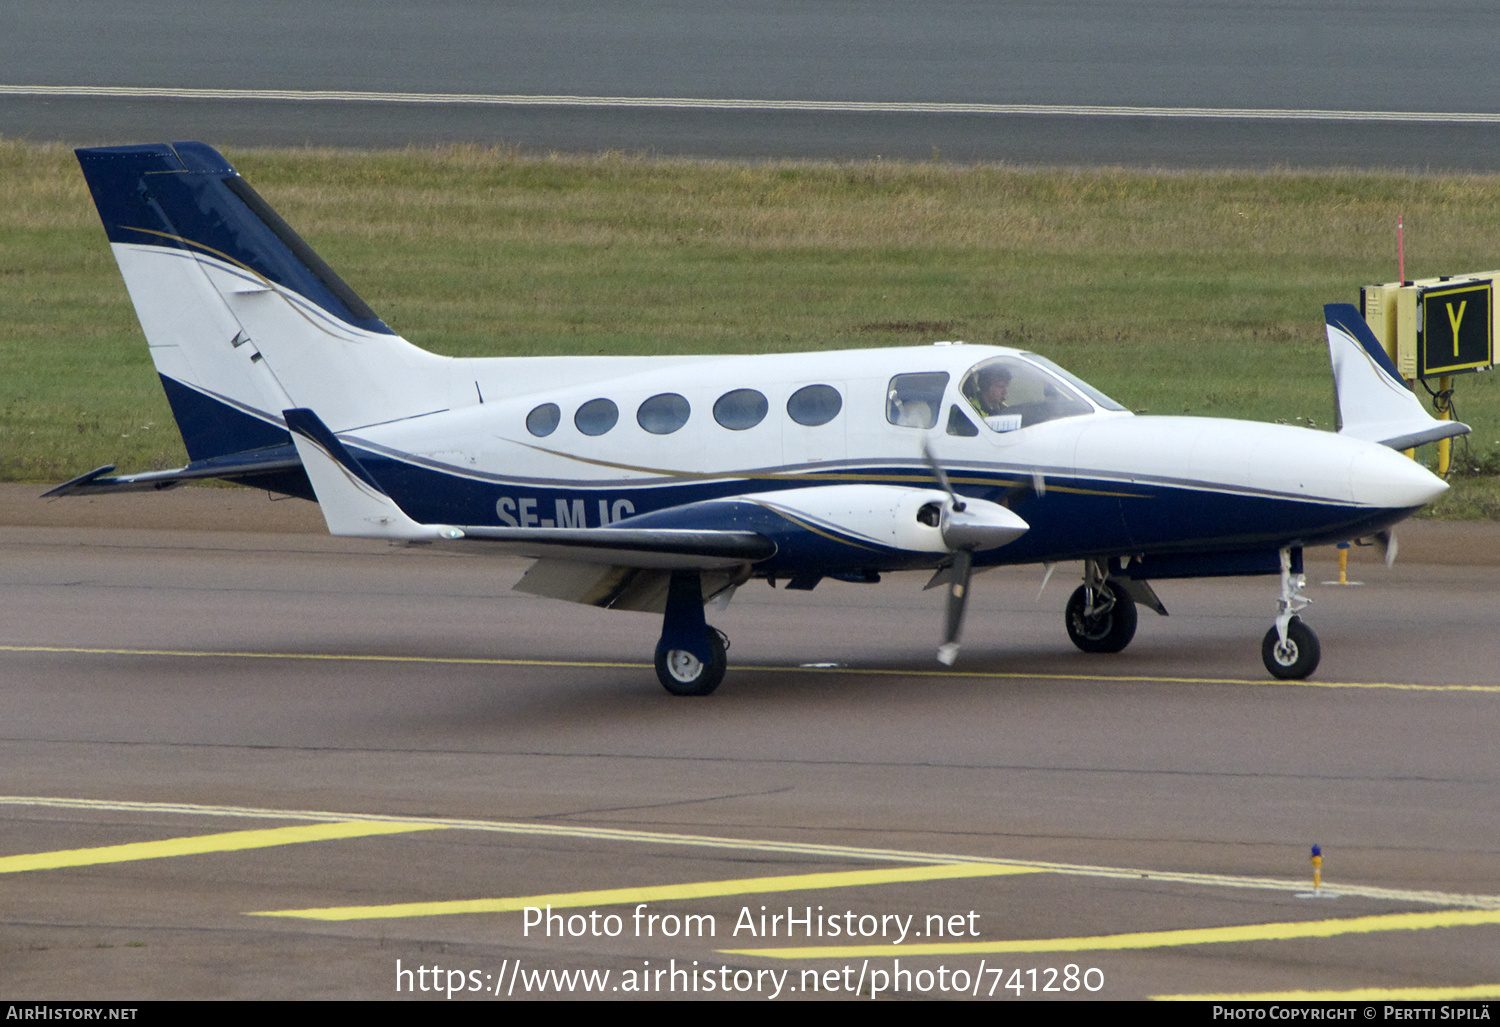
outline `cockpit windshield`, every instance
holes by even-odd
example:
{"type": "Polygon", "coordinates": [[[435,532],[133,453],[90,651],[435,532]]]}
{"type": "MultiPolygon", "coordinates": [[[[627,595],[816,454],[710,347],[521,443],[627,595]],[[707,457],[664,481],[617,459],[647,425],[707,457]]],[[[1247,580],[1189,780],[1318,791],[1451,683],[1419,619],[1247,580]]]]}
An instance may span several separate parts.
{"type": "Polygon", "coordinates": [[[1008,356],[995,357],[979,363],[966,374],[959,389],[987,427],[996,432],[1008,432],[1051,420],[1095,413],[1095,407],[1079,393],[1084,392],[1104,409],[1123,410],[1121,406],[1043,358],[1028,354],[1026,359],[1008,356]]]}

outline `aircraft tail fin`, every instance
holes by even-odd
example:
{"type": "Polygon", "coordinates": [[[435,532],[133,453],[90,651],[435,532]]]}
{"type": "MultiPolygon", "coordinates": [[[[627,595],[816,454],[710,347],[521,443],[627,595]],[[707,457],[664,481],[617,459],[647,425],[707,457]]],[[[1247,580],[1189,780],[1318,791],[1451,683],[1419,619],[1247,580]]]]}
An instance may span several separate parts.
{"type": "Polygon", "coordinates": [[[199,142],[79,149],[77,154],[192,461],[197,462],[291,443],[280,412],[300,406],[316,407],[334,425],[350,426],[446,408],[448,359],[421,351],[395,334],[215,150],[199,142]]]}
{"type": "Polygon", "coordinates": [[[1350,304],[1329,304],[1325,306],[1325,318],[1337,400],[1340,434],[1379,443],[1398,450],[1470,432],[1469,426],[1456,421],[1441,421],[1432,417],[1402,378],[1358,310],[1350,304]]]}
{"type": "Polygon", "coordinates": [[[445,526],[420,524],[407,515],[311,409],[286,409],[283,416],[332,535],[385,538],[396,540],[453,539],[464,537],[461,530],[445,526]]]}

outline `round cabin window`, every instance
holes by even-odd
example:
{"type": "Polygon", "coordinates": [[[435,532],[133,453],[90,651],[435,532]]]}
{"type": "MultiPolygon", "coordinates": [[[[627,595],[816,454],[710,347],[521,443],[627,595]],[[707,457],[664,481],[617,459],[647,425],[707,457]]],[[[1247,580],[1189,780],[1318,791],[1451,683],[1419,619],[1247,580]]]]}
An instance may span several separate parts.
{"type": "Polygon", "coordinates": [[[754,427],[764,419],[770,407],[765,396],[757,390],[749,389],[738,389],[725,394],[715,403],[713,410],[715,420],[723,427],[738,431],[754,427]]]}
{"type": "Polygon", "coordinates": [[[830,385],[816,384],[803,387],[795,392],[789,399],[787,405],[788,416],[797,423],[806,426],[821,426],[833,420],[841,412],[842,400],[840,393],[830,385]]]}
{"type": "Polygon", "coordinates": [[[651,397],[642,403],[638,409],[637,420],[641,428],[652,434],[661,435],[671,434],[684,426],[690,416],[691,408],[689,403],[682,395],[667,393],[651,397]]]}
{"type": "Polygon", "coordinates": [[[587,402],[580,407],[575,415],[575,425],[582,434],[590,436],[600,436],[611,430],[618,421],[618,408],[612,400],[599,398],[587,402]]]}

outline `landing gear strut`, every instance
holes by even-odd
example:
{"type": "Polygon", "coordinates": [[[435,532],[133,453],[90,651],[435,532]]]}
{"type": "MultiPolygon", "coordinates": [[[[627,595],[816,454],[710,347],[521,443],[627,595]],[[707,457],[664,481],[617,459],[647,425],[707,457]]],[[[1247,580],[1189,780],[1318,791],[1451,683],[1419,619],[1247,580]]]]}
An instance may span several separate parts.
{"type": "Polygon", "coordinates": [[[1280,551],[1281,591],[1276,622],[1263,639],[1262,649],[1263,663],[1275,678],[1298,680],[1308,677],[1317,667],[1320,659],[1320,647],[1316,634],[1295,615],[1312,601],[1297,590],[1306,585],[1302,569],[1302,550],[1298,548],[1284,548],[1280,551]]]}
{"type": "Polygon", "coordinates": [[[1121,651],[1130,643],[1136,630],[1138,618],[1135,600],[1119,585],[1108,580],[1105,570],[1099,561],[1090,559],[1084,562],[1084,583],[1073,593],[1066,607],[1065,620],[1070,639],[1081,651],[1093,653],[1112,653],[1121,651]]]}
{"type": "Polygon", "coordinates": [[[670,694],[681,696],[704,696],[712,693],[722,681],[726,670],[727,637],[721,632],[707,625],[704,615],[700,574],[694,572],[674,571],[671,576],[662,633],[655,655],[655,666],[659,681],[670,694]]]}

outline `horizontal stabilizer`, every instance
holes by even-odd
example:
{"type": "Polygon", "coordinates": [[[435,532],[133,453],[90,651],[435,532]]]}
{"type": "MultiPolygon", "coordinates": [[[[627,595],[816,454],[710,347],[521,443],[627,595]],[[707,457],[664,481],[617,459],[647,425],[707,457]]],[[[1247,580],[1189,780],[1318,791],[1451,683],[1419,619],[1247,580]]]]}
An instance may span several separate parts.
{"type": "MultiPolygon", "coordinates": [[[[188,482],[215,479],[228,479],[251,485],[261,476],[282,476],[301,473],[302,464],[293,445],[287,445],[194,461],[181,468],[128,475],[110,476],[116,465],[105,465],[54,488],[43,494],[42,498],[122,492],[165,490],[188,482]]],[[[286,491],[280,481],[274,491],[286,491]]]]}
{"type": "Polygon", "coordinates": [[[1339,417],[1339,434],[1379,443],[1399,450],[1470,432],[1469,426],[1455,421],[1441,421],[1432,417],[1404,381],[1357,309],[1349,304],[1327,304],[1324,309],[1339,417]]]}

